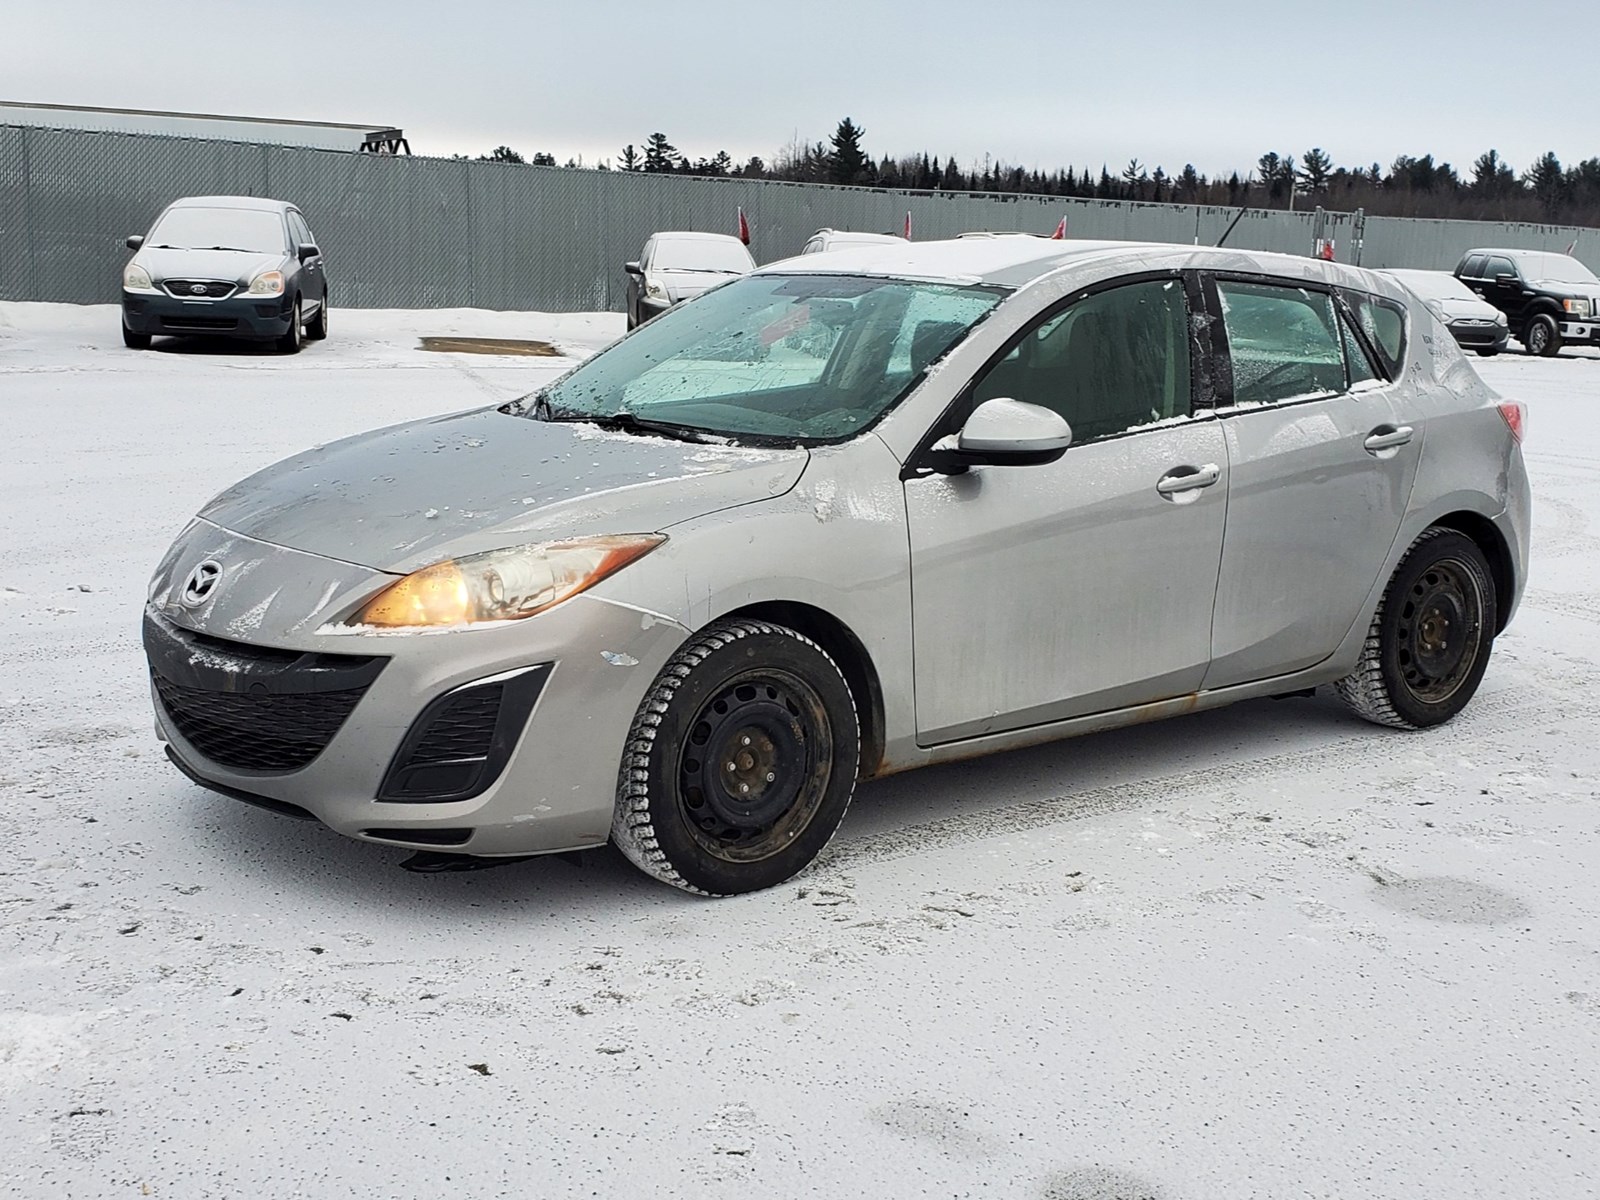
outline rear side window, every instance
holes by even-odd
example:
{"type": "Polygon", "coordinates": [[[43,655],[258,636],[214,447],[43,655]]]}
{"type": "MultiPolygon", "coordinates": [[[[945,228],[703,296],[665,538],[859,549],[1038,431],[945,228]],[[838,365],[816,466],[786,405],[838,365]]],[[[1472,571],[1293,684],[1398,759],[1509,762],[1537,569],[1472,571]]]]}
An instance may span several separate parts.
{"type": "Polygon", "coordinates": [[[1345,292],[1344,296],[1354,312],[1368,342],[1378,354],[1381,364],[1391,379],[1398,379],[1402,371],[1406,350],[1405,307],[1395,301],[1358,292],[1345,292]]]}
{"type": "Polygon", "coordinates": [[[1219,280],[1218,289],[1232,362],[1235,405],[1257,406],[1339,393],[1346,388],[1346,368],[1333,298],[1325,292],[1291,286],[1219,280]]]}

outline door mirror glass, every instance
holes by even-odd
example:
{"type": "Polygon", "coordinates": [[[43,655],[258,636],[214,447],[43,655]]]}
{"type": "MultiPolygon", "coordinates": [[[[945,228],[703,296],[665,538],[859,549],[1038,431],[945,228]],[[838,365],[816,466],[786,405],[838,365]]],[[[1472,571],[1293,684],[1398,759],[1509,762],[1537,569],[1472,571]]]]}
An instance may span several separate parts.
{"type": "Polygon", "coordinates": [[[968,464],[1023,465],[1050,462],[1060,457],[1071,444],[1072,432],[1067,420],[1052,409],[1001,396],[981,403],[968,418],[956,438],[955,453],[968,464]]]}
{"type": "Polygon", "coordinates": [[[127,237],[125,243],[127,248],[131,250],[137,250],[144,244],[144,238],[141,234],[127,237]]]}

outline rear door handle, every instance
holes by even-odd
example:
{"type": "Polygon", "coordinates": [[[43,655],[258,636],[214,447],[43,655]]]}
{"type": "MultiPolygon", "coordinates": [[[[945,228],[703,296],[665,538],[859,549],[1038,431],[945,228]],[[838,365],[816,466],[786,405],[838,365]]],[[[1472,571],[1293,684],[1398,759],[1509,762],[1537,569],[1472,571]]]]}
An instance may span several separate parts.
{"type": "Polygon", "coordinates": [[[1159,479],[1156,485],[1157,492],[1164,497],[1172,498],[1185,493],[1195,493],[1216,483],[1222,474],[1218,464],[1207,464],[1199,467],[1186,466],[1175,468],[1159,479]]]}
{"type": "Polygon", "coordinates": [[[1414,428],[1409,426],[1380,425],[1371,432],[1364,441],[1364,448],[1370,453],[1376,456],[1382,455],[1384,451],[1394,451],[1410,442],[1414,434],[1414,428]]]}

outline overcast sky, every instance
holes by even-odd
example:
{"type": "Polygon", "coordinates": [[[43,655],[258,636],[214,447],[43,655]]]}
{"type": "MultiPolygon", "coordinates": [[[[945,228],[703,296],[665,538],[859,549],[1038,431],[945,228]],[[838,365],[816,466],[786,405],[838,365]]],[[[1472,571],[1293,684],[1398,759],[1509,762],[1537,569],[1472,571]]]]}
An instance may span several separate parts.
{"type": "Polygon", "coordinates": [[[1033,168],[1123,166],[1131,157],[1174,174],[1188,161],[1209,175],[1248,171],[1265,150],[1296,155],[1320,146],[1340,165],[1361,166],[1429,152],[1467,175],[1476,156],[1492,146],[1519,171],[1547,149],[1569,163],[1600,154],[1596,60],[1600,19],[1591,7],[1424,0],[1274,0],[1095,0],[850,0],[645,0],[279,0],[269,5],[231,0],[161,6],[86,0],[8,0],[0,27],[0,99],[394,124],[405,129],[417,154],[483,153],[500,144],[596,162],[660,129],[689,156],[771,157],[788,143],[826,139],[846,114],[865,127],[872,155],[954,154],[965,166],[989,156],[1033,168]]]}

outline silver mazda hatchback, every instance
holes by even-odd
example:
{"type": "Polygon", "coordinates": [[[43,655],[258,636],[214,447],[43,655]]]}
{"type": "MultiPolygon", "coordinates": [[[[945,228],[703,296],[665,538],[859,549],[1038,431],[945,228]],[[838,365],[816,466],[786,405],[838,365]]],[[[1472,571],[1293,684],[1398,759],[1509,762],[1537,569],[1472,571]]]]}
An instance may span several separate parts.
{"type": "Polygon", "coordinates": [[[144,625],[159,730],[175,765],[199,784],[368,841],[471,860],[593,847],[611,838],[645,872],[686,890],[725,895],[769,887],[805,868],[834,835],[859,780],[915,767],[1328,684],[1368,720],[1410,730],[1443,723],[1468,704],[1525,585],[1530,499],[1519,443],[1525,411],[1487,389],[1429,310],[1391,279],[1319,260],[1201,248],[1009,238],[860,247],[792,259],[730,282],[638,329],[538,393],[507,405],[401,425],[304,452],[219,494],[182,533],[154,574],[144,625]]]}

